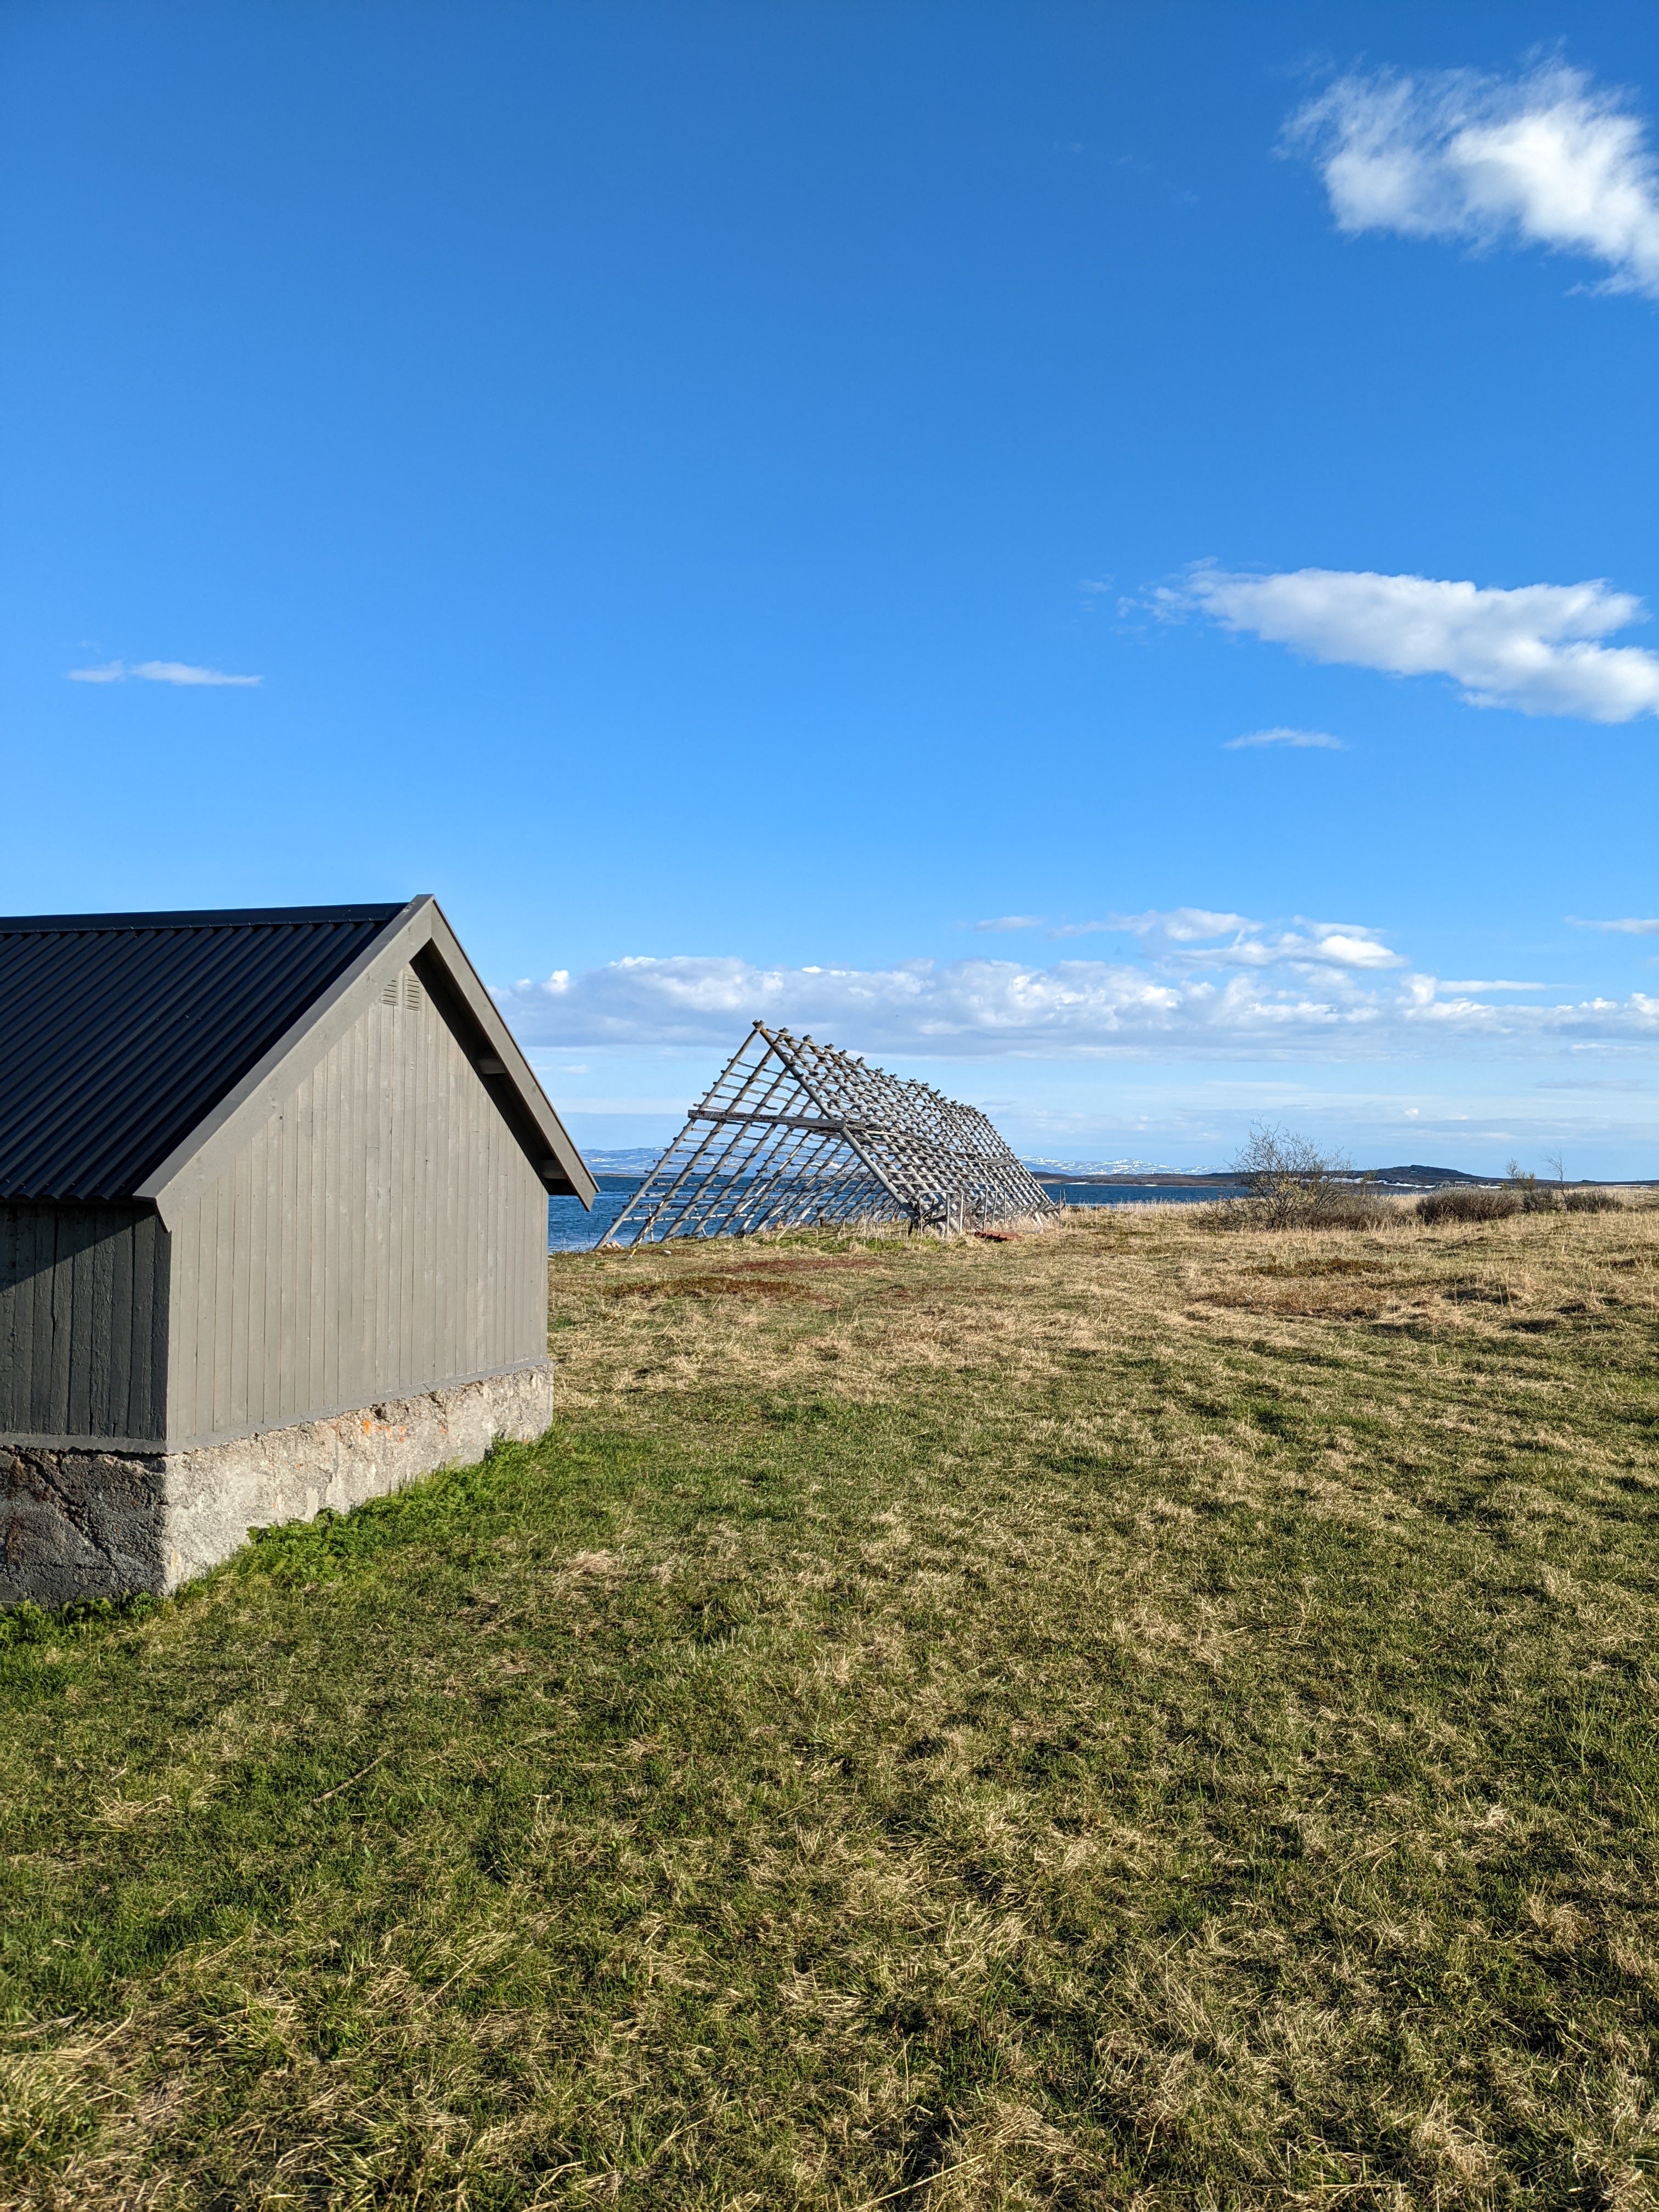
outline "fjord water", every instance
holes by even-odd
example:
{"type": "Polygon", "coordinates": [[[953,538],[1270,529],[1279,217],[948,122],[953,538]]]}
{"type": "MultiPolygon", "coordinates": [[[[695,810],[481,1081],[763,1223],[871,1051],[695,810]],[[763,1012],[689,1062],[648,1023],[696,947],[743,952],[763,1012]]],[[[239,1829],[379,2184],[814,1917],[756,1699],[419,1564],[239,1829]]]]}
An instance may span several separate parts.
{"type": "MultiPolygon", "coordinates": [[[[640,1175],[599,1174],[599,1193],[591,1211],[585,1211],[574,1198],[551,1198],[549,1202],[549,1252],[591,1250],[616,1219],[643,1179],[640,1175]]],[[[1064,1182],[1045,1175],[1038,1177],[1048,1195],[1071,1206],[1113,1206],[1127,1204],[1189,1204],[1237,1194],[1218,1187],[1182,1188],[1151,1183],[1096,1184],[1064,1182]]]]}
{"type": "Polygon", "coordinates": [[[591,1210],[585,1210],[574,1197],[553,1197],[549,1200],[549,1252],[590,1250],[612,1224],[644,1178],[640,1176],[601,1173],[596,1177],[600,1188],[591,1210]]]}

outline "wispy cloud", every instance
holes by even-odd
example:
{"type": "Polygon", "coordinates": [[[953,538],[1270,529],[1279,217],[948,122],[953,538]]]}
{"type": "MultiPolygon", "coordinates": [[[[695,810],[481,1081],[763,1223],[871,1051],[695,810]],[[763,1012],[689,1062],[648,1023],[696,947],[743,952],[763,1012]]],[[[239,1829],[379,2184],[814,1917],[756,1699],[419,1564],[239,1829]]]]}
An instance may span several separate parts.
{"type": "Polygon", "coordinates": [[[1659,935],[1659,917],[1647,918],[1632,917],[1616,919],[1598,920],[1566,916],[1569,925],[1576,927],[1637,935],[1659,935]]]}
{"type": "Polygon", "coordinates": [[[1322,177],[1337,223],[1346,233],[1389,229],[1407,236],[1462,240],[1481,247],[1510,241],[1579,255],[1608,270],[1601,289],[1659,295],[1659,177],[1643,120],[1620,93],[1598,89],[1582,70],[1553,64],[1511,78],[1458,71],[1407,76],[1385,70],[1346,76],[1296,115],[1286,128],[1286,144],[1310,153],[1322,177]]]}
{"type": "Polygon", "coordinates": [[[1152,604],[1167,619],[1197,610],[1230,629],[1291,647],[1318,661],[1367,667],[1397,675],[1443,674],[1457,682],[1469,704],[1511,708],[1529,714],[1571,715],[1612,724],[1659,712],[1659,656],[1637,647],[1608,647],[1593,641],[1646,617],[1641,601],[1597,580],[1566,586],[1539,584],[1509,589],[1418,576],[1311,568],[1263,575],[1231,572],[1200,563],[1180,586],[1155,592],[1152,604]]]}
{"type": "Polygon", "coordinates": [[[1224,742],[1223,750],[1237,750],[1266,747],[1283,747],[1293,749],[1348,750],[1344,742],[1330,734],[1283,726],[1276,726],[1243,735],[1224,742]]]}
{"type": "Polygon", "coordinates": [[[921,960],[878,969],[763,968],[737,957],[675,956],[626,959],[577,975],[559,971],[542,983],[526,980],[496,994],[504,1012],[526,1047],[695,1047],[729,1052],[754,1018],[827,1036],[855,1050],[970,1058],[1168,1055],[1280,1060],[1427,1059],[1620,1044],[1659,1048],[1659,994],[1549,1005],[1492,1005],[1473,985],[1443,988],[1432,975],[1385,976],[1332,959],[1283,960],[1261,969],[1232,969],[1224,962],[1173,974],[1152,963],[1060,960],[1048,967],[981,957],[943,964],[921,960]]]}
{"type": "Polygon", "coordinates": [[[1542,992],[1553,987],[1509,979],[1442,979],[1411,967],[1371,927],[1295,919],[1278,924],[1192,908],[1115,917],[1111,925],[1139,939],[1137,956],[1114,961],[1060,958],[1049,965],[992,957],[906,962],[873,970],[830,967],[764,968],[734,957],[630,957],[577,975],[561,970],[543,982],[525,980],[495,995],[526,1047],[562,1051],[592,1047],[729,1048],[757,1017],[832,1038],[854,1049],[983,1058],[1167,1054],[1279,1059],[1431,1058],[1621,1044],[1659,1048],[1659,994],[1539,1005],[1492,1004],[1492,996],[1542,992]]]}
{"type": "Polygon", "coordinates": [[[264,679],[258,675],[237,674],[172,661],[153,660],[137,665],[132,672],[141,679],[180,686],[219,686],[258,687],[264,679]]]}
{"type": "Polygon", "coordinates": [[[237,674],[175,661],[153,660],[131,665],[117,660],[94,667],[66,671],[67,679],[81,683],[107,684],[136,679],[185,687],[202,686],[258,687],[264,680],[261,676],[237,674]]]}
{"type": "Polygon", "coordinates": [[[981,933],[999,933],[1019,931],[1043,927],[1043,918],[1021,915],[1010,915],[999,918],[981,920],[969,925],[975,931],[981,933]]]}
{"type": "Polygon", "coordinates": [[[1057,938],[1105,932],[1136,936],[1146,955],[1168,969],[1185,971],[1207,966],[1263,968],[1290,962],[1347,968],[1392,968],[1404,964],[1374,931],[1358,924],[1317,921],[1297,916],[1287,923],[1265,923],[1231,913],[1186,907],[1109,916],[1103,921],[1061,926],[1050,933],[1057,938]]]}
{"type": "Polygon", "coordinates": [[[1112,915],[1100,921],[1066,925],[1056,929],[1055,936],[1071,936],[1105,932],[1129,934],[1164,945],[1182,945],[1250,933],[1260,926],[1243,915],[1185,906],[1168,910],[1149,910],[1135,915],[1112,915]]]}

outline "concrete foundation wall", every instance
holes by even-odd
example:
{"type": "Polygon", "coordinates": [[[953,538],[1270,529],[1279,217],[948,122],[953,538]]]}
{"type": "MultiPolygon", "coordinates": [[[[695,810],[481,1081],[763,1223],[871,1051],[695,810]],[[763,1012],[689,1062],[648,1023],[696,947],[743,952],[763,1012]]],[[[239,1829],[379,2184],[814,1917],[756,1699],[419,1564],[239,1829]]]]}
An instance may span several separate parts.
{"type": "Polygon", "coordinates": [[[193,1450],[147,1454],[0,1445],[0,1606],[30,1600],[44,1607],[143,1590],[166,1595],[236,1551],[253,1528],[311,1518],[325,1506],[343,1513],[445,1466],[477,1462],[497,1439],[531,1440],[550,1423],[552,1368],[544,1362],[505,1374],[193,1450]]]}

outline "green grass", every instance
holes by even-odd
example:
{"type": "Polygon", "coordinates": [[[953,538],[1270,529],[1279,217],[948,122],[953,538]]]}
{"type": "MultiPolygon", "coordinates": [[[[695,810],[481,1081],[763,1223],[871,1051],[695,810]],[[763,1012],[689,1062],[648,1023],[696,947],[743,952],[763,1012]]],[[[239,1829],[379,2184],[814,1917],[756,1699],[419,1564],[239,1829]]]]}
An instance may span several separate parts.
{"type": "Polygon", "coordinates": [[[351,1516],[273,1534],[172,1604],[10,1623],[0,1650],[0,2203],[39,2206],[820,2207],[1645,2206],[1658,2172],[1656,1638],[1659,1613],[1659,1212],[1273,1239],[1154,1216],[1000,1246],[799,1243],[556,1261],[551,1272],[563,1413],[550,1436],[351,1516]]]}

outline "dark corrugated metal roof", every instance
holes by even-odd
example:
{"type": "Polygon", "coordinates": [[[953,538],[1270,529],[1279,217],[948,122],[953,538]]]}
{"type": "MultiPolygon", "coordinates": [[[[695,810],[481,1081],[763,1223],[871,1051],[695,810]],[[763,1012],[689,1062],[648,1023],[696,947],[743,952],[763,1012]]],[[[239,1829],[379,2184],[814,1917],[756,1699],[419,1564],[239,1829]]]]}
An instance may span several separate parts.
{"type": "Polygon", "coordinates": [[[108,1199],[129,1196],[398,914],[398,904],[210,912],[0,918],[0,1199],[108,1199]]]}

